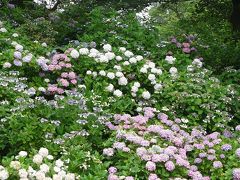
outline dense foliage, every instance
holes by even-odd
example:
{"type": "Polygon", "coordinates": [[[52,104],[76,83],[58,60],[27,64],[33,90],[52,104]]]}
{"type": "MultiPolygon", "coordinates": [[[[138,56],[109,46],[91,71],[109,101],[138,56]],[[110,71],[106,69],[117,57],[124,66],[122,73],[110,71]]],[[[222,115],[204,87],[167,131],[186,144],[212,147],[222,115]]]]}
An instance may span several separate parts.
{"type": "Polygon", "coordinates": [[[180,179],[208,180],[213,179],[240,180],[240,90],[239,81],[240,73],[237,69],[239,56],[239,43],[232,32],[227,17],[230,11],[218,12],[219,8],[231,6],[231,2],[215,4],[206,4],[202,1],[174,1],[151,5],[136,13],[136,9],[146,5],[147,1],[119,2],[115,2],[93,1],[79,1],[72,5],[62,0],[57,9],[63,8],[65,11],[55,11],[29,1],[3,1],[0,26],[0,179],[72,180],[77,179],[139,180],[180,179]],[[217,18],[223,19],[220,23],[217,18]],[[225,67],[231,65],[235,67],[225,67]]]}

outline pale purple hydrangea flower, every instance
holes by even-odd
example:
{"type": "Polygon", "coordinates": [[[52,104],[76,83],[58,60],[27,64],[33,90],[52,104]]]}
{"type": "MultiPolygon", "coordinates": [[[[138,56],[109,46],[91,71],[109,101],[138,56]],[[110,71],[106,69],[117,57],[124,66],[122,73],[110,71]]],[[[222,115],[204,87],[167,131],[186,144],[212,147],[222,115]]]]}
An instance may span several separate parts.
{"type": "Polygon", "coordinates": [[[213,167],[217,169],[218,168],[222,168],[223,166],[221,162],[222,161],[214,161],[213,163],[213,167]]]}
{"type": "Polygon", "coordinates": [[[202,159],[200,158],[196,158],[194,161],[195,164],[200,164],[202,161],[202,159]]]}
{"type": "Polygon", "coordinates": [[[169,161],[165,163],[165,166],[166,170],[171,172],[172,171],[175,169],[175,166],[173,162],[171,161],[169,161]]]}
{"type": "Polygon", "coordinates": [[[113,174],[111,174],[108,176],[108,180],[119,180],[118,176],[113,174]]]}
{"type": "Polygon", "coordinates": [[[190,165],[190,170],[193,171],[193,172],[198,170],[198,167],[194,165],[192,165],[191,167],[190,165]]]}
{"type": "Polygon", "coordinates": [[[103,149],[103,154],[107,156],[113,156],[114,154],[114,149],[112,148],[107,148],[103,149]]]}
{"type": "Polygon", "coordinates": [[[240,125],[239,125],[235,127],[236,132],[237,131],[240,131],[240,125]]]}
{"type": "Polygon", "coordinates": [[[112,166],[111,168],[110,166],[108,170],[109,174],[115,174],[117,172],[117,168],[112,166]]]}
{"type": "Polygon", "coordinates": [[[221,149],[224,151],[228,151],[232,150],[232,146],[229,144],[225,144],[221,146],[221,149]]]}
{"type": "Polygon", "coordinates": [[[136,152],[138,156],[143,156],[143,155],[148,153],[148,152],[144,147],[140,147],[138,148],[137,148],[136,152]]]}
{"type": "Polygon", "coordinates": [[[199,157],[202,158],[203,158],[207,157],[207,153],[199,153],[199,157]]]}
{"type": "Polygon", "coordinates": [[[236,149],[235,153],[238,158],[240,158],[240,148],[236,149]]]}
{"type": "Polygon", "coordinates": [[[233,174],[233,179],[236,180],[240,180],[240,168],[237,168],[233,169],[232,176],[233,174]]]}
{"type": "Polygon", "coordinates": [[[156,164],[154,162],[150,161],[149,160],[146,164],[146,169],[149,171],[155,171],[156,169],[156,164]]]}
{"type": "Polygon", "coordinates": [[[208,155],[207,158],[208,160],[212,161],[217,158],[213,155],[208,155]]]}
{"type": "Polygon", "coordinates": [[[209,149],[208,152],[210,154],[215,154],[215,150],[213,149],[209,149]]]}
{"type": "Polygon", "coordinates": [[[155,174],[150,174],[148,178],[148,180],[158,180],[159,179],[157,175],[155,174]]]}
{"type": "Polygon", "coordinates": [[[125,143],[123,142],[116,142],[113,144],[113,148],[120,149],[124,149],[122,148],[126,147],[125,143]]]}
{"type": "Polygon", "coordinates": [[[221,159],[224,159],[225,157],[224,153],[223,155],[222,153],[220,156],[221,159]]]}

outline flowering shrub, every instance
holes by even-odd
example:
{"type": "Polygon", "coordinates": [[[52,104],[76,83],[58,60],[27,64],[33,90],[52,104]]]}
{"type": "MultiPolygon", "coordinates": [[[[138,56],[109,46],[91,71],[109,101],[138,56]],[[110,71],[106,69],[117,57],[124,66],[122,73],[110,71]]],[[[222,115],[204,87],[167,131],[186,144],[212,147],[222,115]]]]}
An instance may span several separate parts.
{"type": "Polygon", "coordinates": [[[189,133],[183,129],[187,128],[185,122],[177,117],[171,121],[165,113],[157,113],[155,108],[146,107],[142,114],[134,116],[127,114],[120,115],[118,114],[115,115],[113,124],[109,122],[105,125],[114,132],[112,137],[106,144],[111,146],[104,149],[103,152],[107,159],[111,159],[113,163],[109,170],[109,179],[116,179],[125,176],[125,179],[131,178],[142,179],[171,179],[178,178],[203,179],[218,178],[220,173],[224,179],[238,179],[238,170],[234,168],[240,165],[236,159],[240,158],[238,142],[239,134],[239,126],[237,126],[235,132],[230,132],[226,134],[215,132],[208,134],[200,128],[195,128],[189,133]]]}
{"type": "Polygon", "coordinates": [[[124,179],[128,180],[137,179],[217,179],[220,175],[226,179],[239,179],[239,163],[240,151],[238,146],[240,129],[238,119],[240,114],[238,110],[240,95],[238,91],[239,87],[230,83],[222,82],[213,75],[211,71],[205,68],[203,59],[190,56],[191,44],[187,42],[182,43],[183,49],[174,54],[168,51],[169,46],[162,46],[161,53],[165,55],[157,60],[132,50],[127,46],[114,47],[107,43],[102,44],[100,49],[98,43],[80,43],[65,45],[62,49],[54,50],[45,43],[27,41],[2,23],[0,32],[1,44],[4,48],[0,57],[1,62],[0,83],[0,135],[0,179],[107,179],[124,179]]]}

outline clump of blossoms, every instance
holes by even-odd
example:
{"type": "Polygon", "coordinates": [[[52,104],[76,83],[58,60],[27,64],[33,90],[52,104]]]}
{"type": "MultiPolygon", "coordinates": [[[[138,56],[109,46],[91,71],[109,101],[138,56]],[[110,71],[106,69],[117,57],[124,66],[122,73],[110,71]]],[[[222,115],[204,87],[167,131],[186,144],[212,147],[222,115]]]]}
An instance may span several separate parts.
{"type": "MultiPolygon", "coordinates": [[[[238,161],[240,153],[237,143],[239,137],[238,132],[232,132],[234,139],[230,140],[219,132],[215,132],[208,134],[200,128],[193,128],[190,133],[186,132],[181,126],[182,122],[178,117],[172,120],[164,113],[160,113],[154,108],[147,107],[143,109],[143,114],[132,116],[128,114],[115,114],[113,122],[107,122],[106,125],[110,130],[114,131],[111,141],[113,143],[111,147],[107,147],[103,151],[103,155],[113,160],[116,164],[114,170],[116,171],[109,171],[109,179],[113,179],[121,176],[121,165],[119,161],[127,162],[126,159],[132,157],[141,162],[137,165],[145,174],[149,179],[170,177],[176,171],[182,171],[182,178],[196,179],[202,179],[206,180],[211,178],[218,177],[219,169],[222,173],[222,177],[230,178],[237,177],[237,169],[234,170],[235,165],[239,165],[238,161]],[[213,167],[210,172],[203,167],[209,166],[213,167]],[[227,156],[233,156],[230,163],[226,158],[227,156]],[[227,170],[231,169],[234,175],[230,176],[227,170]],[[159,173],[164,171],[169,176],[159,173]]],[[[130,165],[128,174],[133,175],[130,165]]]]}
{"type": "Polygon", "coordinates": [[[49,150],[43,147],[39,149],[39,150],[36,154],[32,156],[28,156],[28,152],[24,151],[20,151],[18,155],[6,166],[5,167],[1,166],[0,167],[0,178],[4,180],[9,178],[9,179],[13,178],[17,176],[20,179],[29,179],[44,180],[42,179],[48,180],[52,179],[53,180],[65,179],[66,180],[74,180],[79,178],[73,173],[68,172],[68,167],[65,162],[60,159],[56,160],[53,156],[49,154],[49,150]]]}
{"type": "Polygon", "coordinates": [[[71,57],[75,59],[79,57],[79,54],[77,50],[71,48],[67,50],[65,54],[55,54],[52,58],[49,65],[48,66],[48,71],[58,76],[56,80],[57,84],[49,84],[48,87],[48,93],[53,94],[57,93],[58,94],[62,94],[64,93],[64,89],[66,89],[70,87],[74,87],[77,83],[77,76],[75,72],[73,70],[73,66],[70,59],[70,58],[66,55],[70,53],[71,57]]]}
{"type": "Polygon", "coordinates": [[[176,37],[172,37],[170,41],[171,41],[171,43],[176,45],[177,48],[181,48],[183,53],[189,54],[197,51],[197,49],[192,45],[194,41],[195,41],[197,37],[194,35],[186,35],[185,38],[184,42],[182,42],[182,43],[178,41],[176,37]]]}

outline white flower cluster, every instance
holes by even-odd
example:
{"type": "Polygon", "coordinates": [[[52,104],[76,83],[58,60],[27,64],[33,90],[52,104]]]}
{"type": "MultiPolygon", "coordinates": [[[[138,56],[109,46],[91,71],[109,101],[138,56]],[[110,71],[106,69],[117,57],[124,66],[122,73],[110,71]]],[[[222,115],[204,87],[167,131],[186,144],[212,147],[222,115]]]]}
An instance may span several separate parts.
{"type": "MultiPolygon", "coordinates": [[[[11,161],[9,167],[13,170],[18,171],[18,175],[20,179],[21,180],[33,179],[40,180],[58,180],[62,179],[67,180],[74,180],[76,179],[75,174],[67,172],[67,167],[61,159],[59,159],[54,162],[54,158],[53,156],[49,154],[49,152],[47,148],[40,148],[40,149],[37,154],[34,155],[32,161],[34,163],[31,167],[31,165],[28,160],[24,161],[27,157],[28,153],[25,151],[20,151],[18,155],[15,158],[15,160],[11,161]],[[21,158],[21,162],[17,160],[21,158]],[[33,166],[38,168],[33,169],[33,166]],[[29,163],[27,164],[24,163],[29,163]]],[[[3,180],[7,179],[12,176],[11,175],[9,170],[9,172],[2,166],[0,166],[0,179],[3,180]]]]}
{"type": "Polygon", "coordinates": [[[165,61],[169,64],[174,64],[176,60],[177,59],[172,56],[166,56],[165,61]]]}

